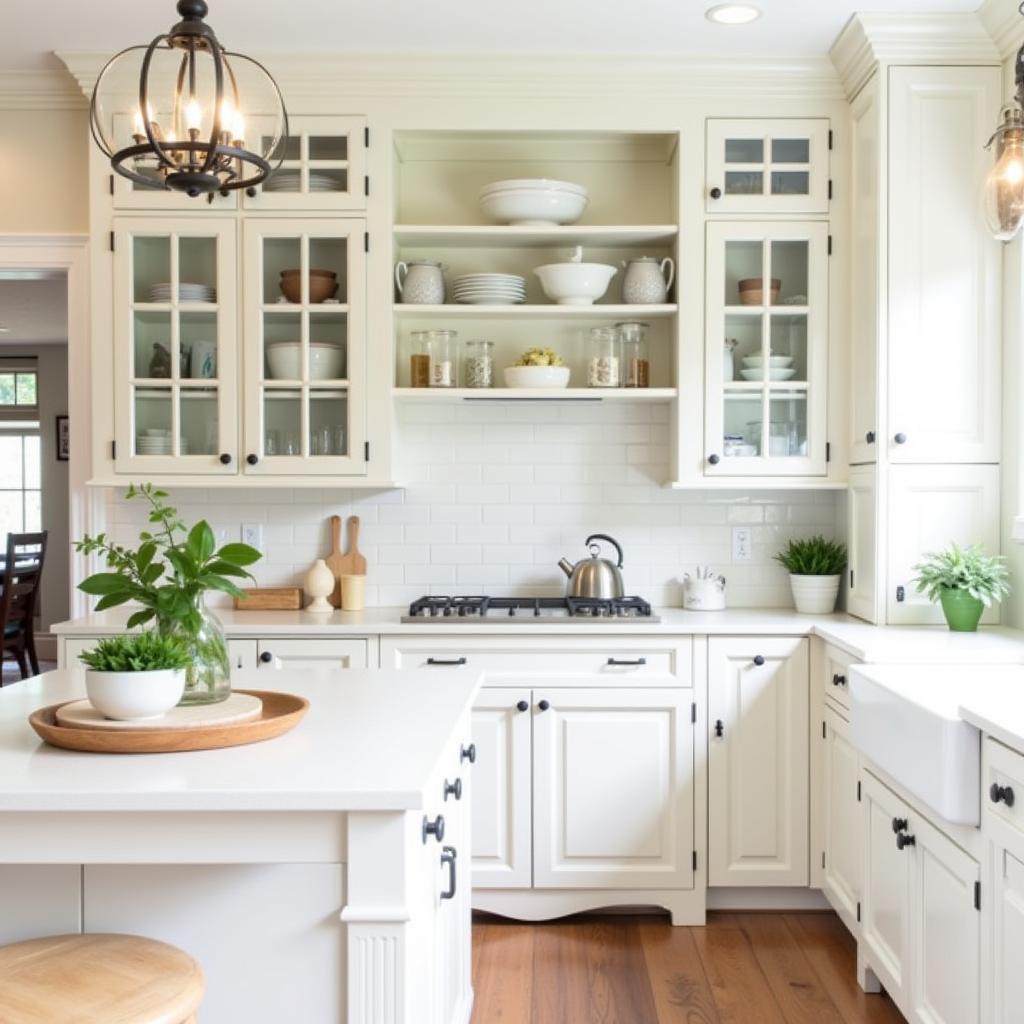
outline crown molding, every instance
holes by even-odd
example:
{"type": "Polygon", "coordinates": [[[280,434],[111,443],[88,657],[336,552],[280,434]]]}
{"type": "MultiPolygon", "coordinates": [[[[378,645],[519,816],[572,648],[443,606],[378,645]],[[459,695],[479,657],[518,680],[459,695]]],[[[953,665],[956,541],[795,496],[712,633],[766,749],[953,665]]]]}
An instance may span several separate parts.
{"type": "Polygon", "coordinates": [[[1015,55],[1017,51],[1024,43],[1024,19],[1018,10],[1018,0],[986,0],[977,11],[978,16],[997,48],[1000,55],[1004,60],[1015,55]]]}
{"type": "Polygon", "coordinates": [[[42,70],[0,71],[0,110],[81,109],[87,107],[87,102],[72,76],[63,68],[42,70]]]}
{"type": "MultiPolygon", "coordinates": [[[[543,54],[524,57],[519,55],[415,54],[263,54],[256,55],[274,76],[290,105],[335,98],[351,102],[353,97],[483,97],[492,96],[548,99],[657,94],[684,98],[696,95],[845,98],[835,70],[827,58],[685,57],[663,54],[646,57],[543,54]]],[[[87,97],[109,55],[90,52],[66,52],[58,54],[87,97]]]]}
{"type": "Polygon", "coordinates": [[[879,64],[993,65],[1001,63],[1001,53],[980,16],[976,13],[952,14],[879,14],[865,13],[852,16],[831,48],[829,55],[848,97],[855,95],[879,64]]]}

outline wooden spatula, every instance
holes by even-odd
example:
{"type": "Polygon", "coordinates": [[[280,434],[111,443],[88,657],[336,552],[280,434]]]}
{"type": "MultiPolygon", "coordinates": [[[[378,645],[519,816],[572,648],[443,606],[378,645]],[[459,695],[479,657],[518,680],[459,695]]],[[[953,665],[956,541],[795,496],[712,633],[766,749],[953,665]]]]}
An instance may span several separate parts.
{"type": "Polygon", "coordinates": [[[333,514],[330,518],[332,549],[324,561],[335,577],[334,590],[328,599],[333,607],[337,608],[341,606],[340,575],[348,572],[346,558],[341,549],[341,540],[342,518],[333,514]]]}
{"type": "Polygon", "coordinates": [[[349,538],[348,551],[345,557],[347,564],[345,574],[360,575],[365,575],[367,571],[367,563],[365,557],[358,551],[358,541],[360,525],[360,518],[356,516],[351,516],[348,521],[349,538]]]}

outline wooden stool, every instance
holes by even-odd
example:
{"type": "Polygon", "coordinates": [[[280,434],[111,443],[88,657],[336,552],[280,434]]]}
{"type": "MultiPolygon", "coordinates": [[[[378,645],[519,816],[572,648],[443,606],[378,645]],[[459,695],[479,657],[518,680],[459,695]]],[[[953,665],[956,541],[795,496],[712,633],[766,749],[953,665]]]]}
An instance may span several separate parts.
{"type": "Polygon", "coordinates": [[[0,947],[0,1020],[5,1024],[54,1024],[73,1021],[77,1024],[192,1024],[204,992],[204,978],[199,964],[184,952],[168,944],[133,935],[91,934],[48,937],[0,947]]]}

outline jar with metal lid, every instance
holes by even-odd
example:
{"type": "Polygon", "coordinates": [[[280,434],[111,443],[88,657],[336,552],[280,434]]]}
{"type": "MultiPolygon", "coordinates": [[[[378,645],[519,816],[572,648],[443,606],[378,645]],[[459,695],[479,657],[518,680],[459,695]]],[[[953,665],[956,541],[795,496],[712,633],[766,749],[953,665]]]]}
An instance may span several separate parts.
{"type": "Polygon", "coordinates": [[[588,387],[616,388],[622,386],[621,371],[621,361],[619,333],[615,327],[593,327],[589,333],[587,370],[588,387]]]}
{"type": "Polygon", "coordinates": [[[648,339],[649,324],[641,322],[623,322],[616,325],[620,340],[623,374],[622,385],[627,388],[648,388],[650,384],[650,364],[648,354],[648,339]]]}
{"type": "Polygon", "coordinates": [[[456,346],[457,332],[450,330],[432,330],[426,332],[426,345],[430,363],[429,387],[457,387],[457,353],[456,346]]]}
{"type": "Polygon", "coordinates": [[[464,386],[468,388],[489,388],[493,386],[494,378],[494,367],[493,342],[481,339],[470,339],[465,342],[462,371],[464,386]]]}
{"type": "Polygon", "coordinates": [[[425,388],[430,386],[430,358],[427,343],[427,331],[413,331],[410,335],[409,347],[410,359],[410,386],[414,388],[425,388]]]}

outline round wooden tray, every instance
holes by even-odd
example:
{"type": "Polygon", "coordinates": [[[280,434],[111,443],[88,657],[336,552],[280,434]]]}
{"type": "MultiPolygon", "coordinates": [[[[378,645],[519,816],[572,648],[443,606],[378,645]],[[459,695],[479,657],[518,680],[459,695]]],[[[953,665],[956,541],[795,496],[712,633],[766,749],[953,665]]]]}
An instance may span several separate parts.
{"type": "Polygon", "coordinates": [[[240,690],[236,692],[257,696],[262,702],[262,713],[260,717],[227,724],[214,724],[207,728],[153,728],[142,730],[112,730],[62,726],[56,722],[56,711],[64,704],[56,704],[39,709],[30,715],[29,723],[37,734],[49,744],[69,750],[102,753],[162,753],[211,749],[248,744],[276,737],[290,730],[301,721],[309,707],[308,700],[295,695],[270,691],[240,690]]]}

